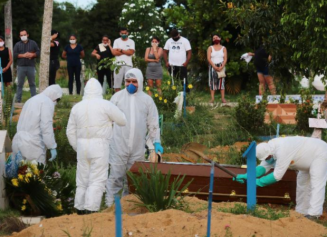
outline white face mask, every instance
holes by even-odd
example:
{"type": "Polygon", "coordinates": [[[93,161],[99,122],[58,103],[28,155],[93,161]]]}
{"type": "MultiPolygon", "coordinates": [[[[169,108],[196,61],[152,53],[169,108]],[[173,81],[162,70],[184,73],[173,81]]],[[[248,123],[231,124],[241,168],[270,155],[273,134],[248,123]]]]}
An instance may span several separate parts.
{"type": "Polygon", "coordinates": [[[4,46],[4,42],[0,42],[0,47],[3,47],[4,46]]]}
{"type": "Polygon", "coordinates": [[[103,42],[103,46],[106,46],[104,47],[108,46],[108,44],[104,44],[103,42]]]}
{"type": "Polygon", "coordinates": [[[26,36],[22,36],[21,39],[23,41],[27,41],[28,37],[26,36]]]}
{"type": "Polygon", "coordinates": [[[70,42],[69,40],[70,44],[75,44],[76,42],[76,40],[70,40],[70,42]]]}
{"type": "Polygon", "coordinates": [[[158,43],[151,43],[152,46],[158,46],[158,43]]]}

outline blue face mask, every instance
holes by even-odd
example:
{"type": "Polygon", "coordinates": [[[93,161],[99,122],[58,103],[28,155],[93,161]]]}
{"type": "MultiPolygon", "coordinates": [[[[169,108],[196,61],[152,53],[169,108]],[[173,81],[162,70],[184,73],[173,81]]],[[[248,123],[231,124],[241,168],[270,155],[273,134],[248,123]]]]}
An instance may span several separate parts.
{"type": "Polygon", "coordinates": [[[126,87],[127,91],[131,94],[133,94],[137,91],[137,87],[132,84],[130,84],[126,87]]]}
{"type": "Polygon", "coordinates": [[[275,161],[273,157],[269,158],[271,159],[266,160],[267,163],[271,165],[275,163],[275,161]]]}

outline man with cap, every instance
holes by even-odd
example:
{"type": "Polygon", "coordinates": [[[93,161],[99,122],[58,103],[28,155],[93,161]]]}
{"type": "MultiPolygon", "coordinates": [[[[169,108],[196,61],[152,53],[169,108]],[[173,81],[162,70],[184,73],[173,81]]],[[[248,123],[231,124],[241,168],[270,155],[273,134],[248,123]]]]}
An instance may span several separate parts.
{"type": "Polygon", "coordinates": [[[62,96],[62,88],[58,85],[52,85],[48,87],[41,93],[27,100],[22,109],[17,126],[17,132],[13,138],[12,147],[13,153],[12,157],[15,159],[17,153],[20,152],[23,158],[29,161],[35,160],[39,163],[46,164],[46,150],[50,148],[51,156],[49,161],[53,161],[57,156],[57,150],[56,152],[57,145],[55,139],[53,127],[53,118],[55,106],[62,96]]]}
{"type": "Polygon", "coordinates": [[[127,122],[125,126],[121,127],[114,125],[112,139],[110,145],[110,153],[109,158],[110,168],[110,172],[106,188],[106,205],[109,207],[114,203],[114,195],[118,194],[123,189],[123,196],[128,194],[126,178],[126,173],[136,161],[140,161],[144,160],[146,137],[154,145],[156,153],[160,152],[163,153],[163,149],[160,143],[160,134],[158,113],[157,108],[152,98],[147,94],[143,92],[143,77],[142,73],[139,69],[133,68],[125,72],[125,89],[115,93],[111,99],[111,102],[117,106],[126,116],[127,122]]]}
{"type": "MultiPolygon", "coordinates": [[[[297,136],[293,137],[277,138],[271,140],[267,143],[261,143],[256,148],[256,156],[261,161],[260,165],[256,167],[256,185],[259,187],[264,187],[277,182],[282,179],[288,168],[298,170],[297,181],[296,204],[296,211],[304,215],[310,219],[316,219],[322,215],[324,199],[325,199],[325,189],[327,178],[327,143],[319,139],[307,137],[302,137],[297,136]],[[262,176],[270,171],[271,168],[275,168],[273,172],[265,176],[262,176]]],[[[243,183],[247,178],[247,174],[239,174],[234,180],[243,183]]]]}
{"type": "Polygon", "coordinates": [[[56,74],[56,73],[60,66],[59,59],[59,51],[60,53],[59,44],[59,32],[55,30],[52,30],[51,33],[50,52],[50,56],[49,75],[49,85],[51,85],[55,84],[56,74]]]}

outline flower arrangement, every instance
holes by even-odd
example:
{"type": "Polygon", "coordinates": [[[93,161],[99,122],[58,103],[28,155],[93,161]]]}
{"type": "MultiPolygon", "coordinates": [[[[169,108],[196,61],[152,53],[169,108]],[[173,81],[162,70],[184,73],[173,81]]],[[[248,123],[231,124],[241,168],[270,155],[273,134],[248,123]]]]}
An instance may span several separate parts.
{"type": "Polygon", "coordinates": [[[5,188],[11,204],[15,208],[25,215],[43,215],[50,217],[72,212],[73,208],[74,186],[70,185],[65,178],[64,180],[58,171],[54,171],[56,167],[45,166],[35,161],[29,162],[22,160],[19,164],[17,175],[13,177],[5,177],[5,188]]]}

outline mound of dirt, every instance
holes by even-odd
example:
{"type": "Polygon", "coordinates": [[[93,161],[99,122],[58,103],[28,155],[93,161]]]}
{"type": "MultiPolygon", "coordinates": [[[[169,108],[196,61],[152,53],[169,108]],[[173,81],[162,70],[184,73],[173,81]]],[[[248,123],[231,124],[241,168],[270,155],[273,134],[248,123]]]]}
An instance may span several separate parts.
{"type": "MultiPolygon", "coordinates": [[[[130,195],[122,198],[123,216],[123,236],[152,237],[195,237],[206,236],[207,218],[206,202],[193,197],[186,198],[189,205],[189,213],[177,210],[168,210],[155,213],[150,213],[141,208],[134,209],[134,204],[130,201],[138,201],[134,196],[130,195]]],[[[290,211],[290,216],[274,221],[262,219],[247,215],[235,215],[218,211],[218,207],[232,207],[236,203],[213,203],[212,220],[212,227],[211,232],[213,236],[273,236],[286,237],[295,236],[302,237],[327,235],[327,229],[321,225],[307,219],[294,211],[290,211]]],[[[47,219],[20,232],[11,235],[17,237],[51,237],[70,236],[75,237],[86,236],[85,233],[91,232],[90,236],[101,237],[115,236],[115,218],[113,208],[109,208],[101,213],[79,216],[76,214],[47,219]]]]}

